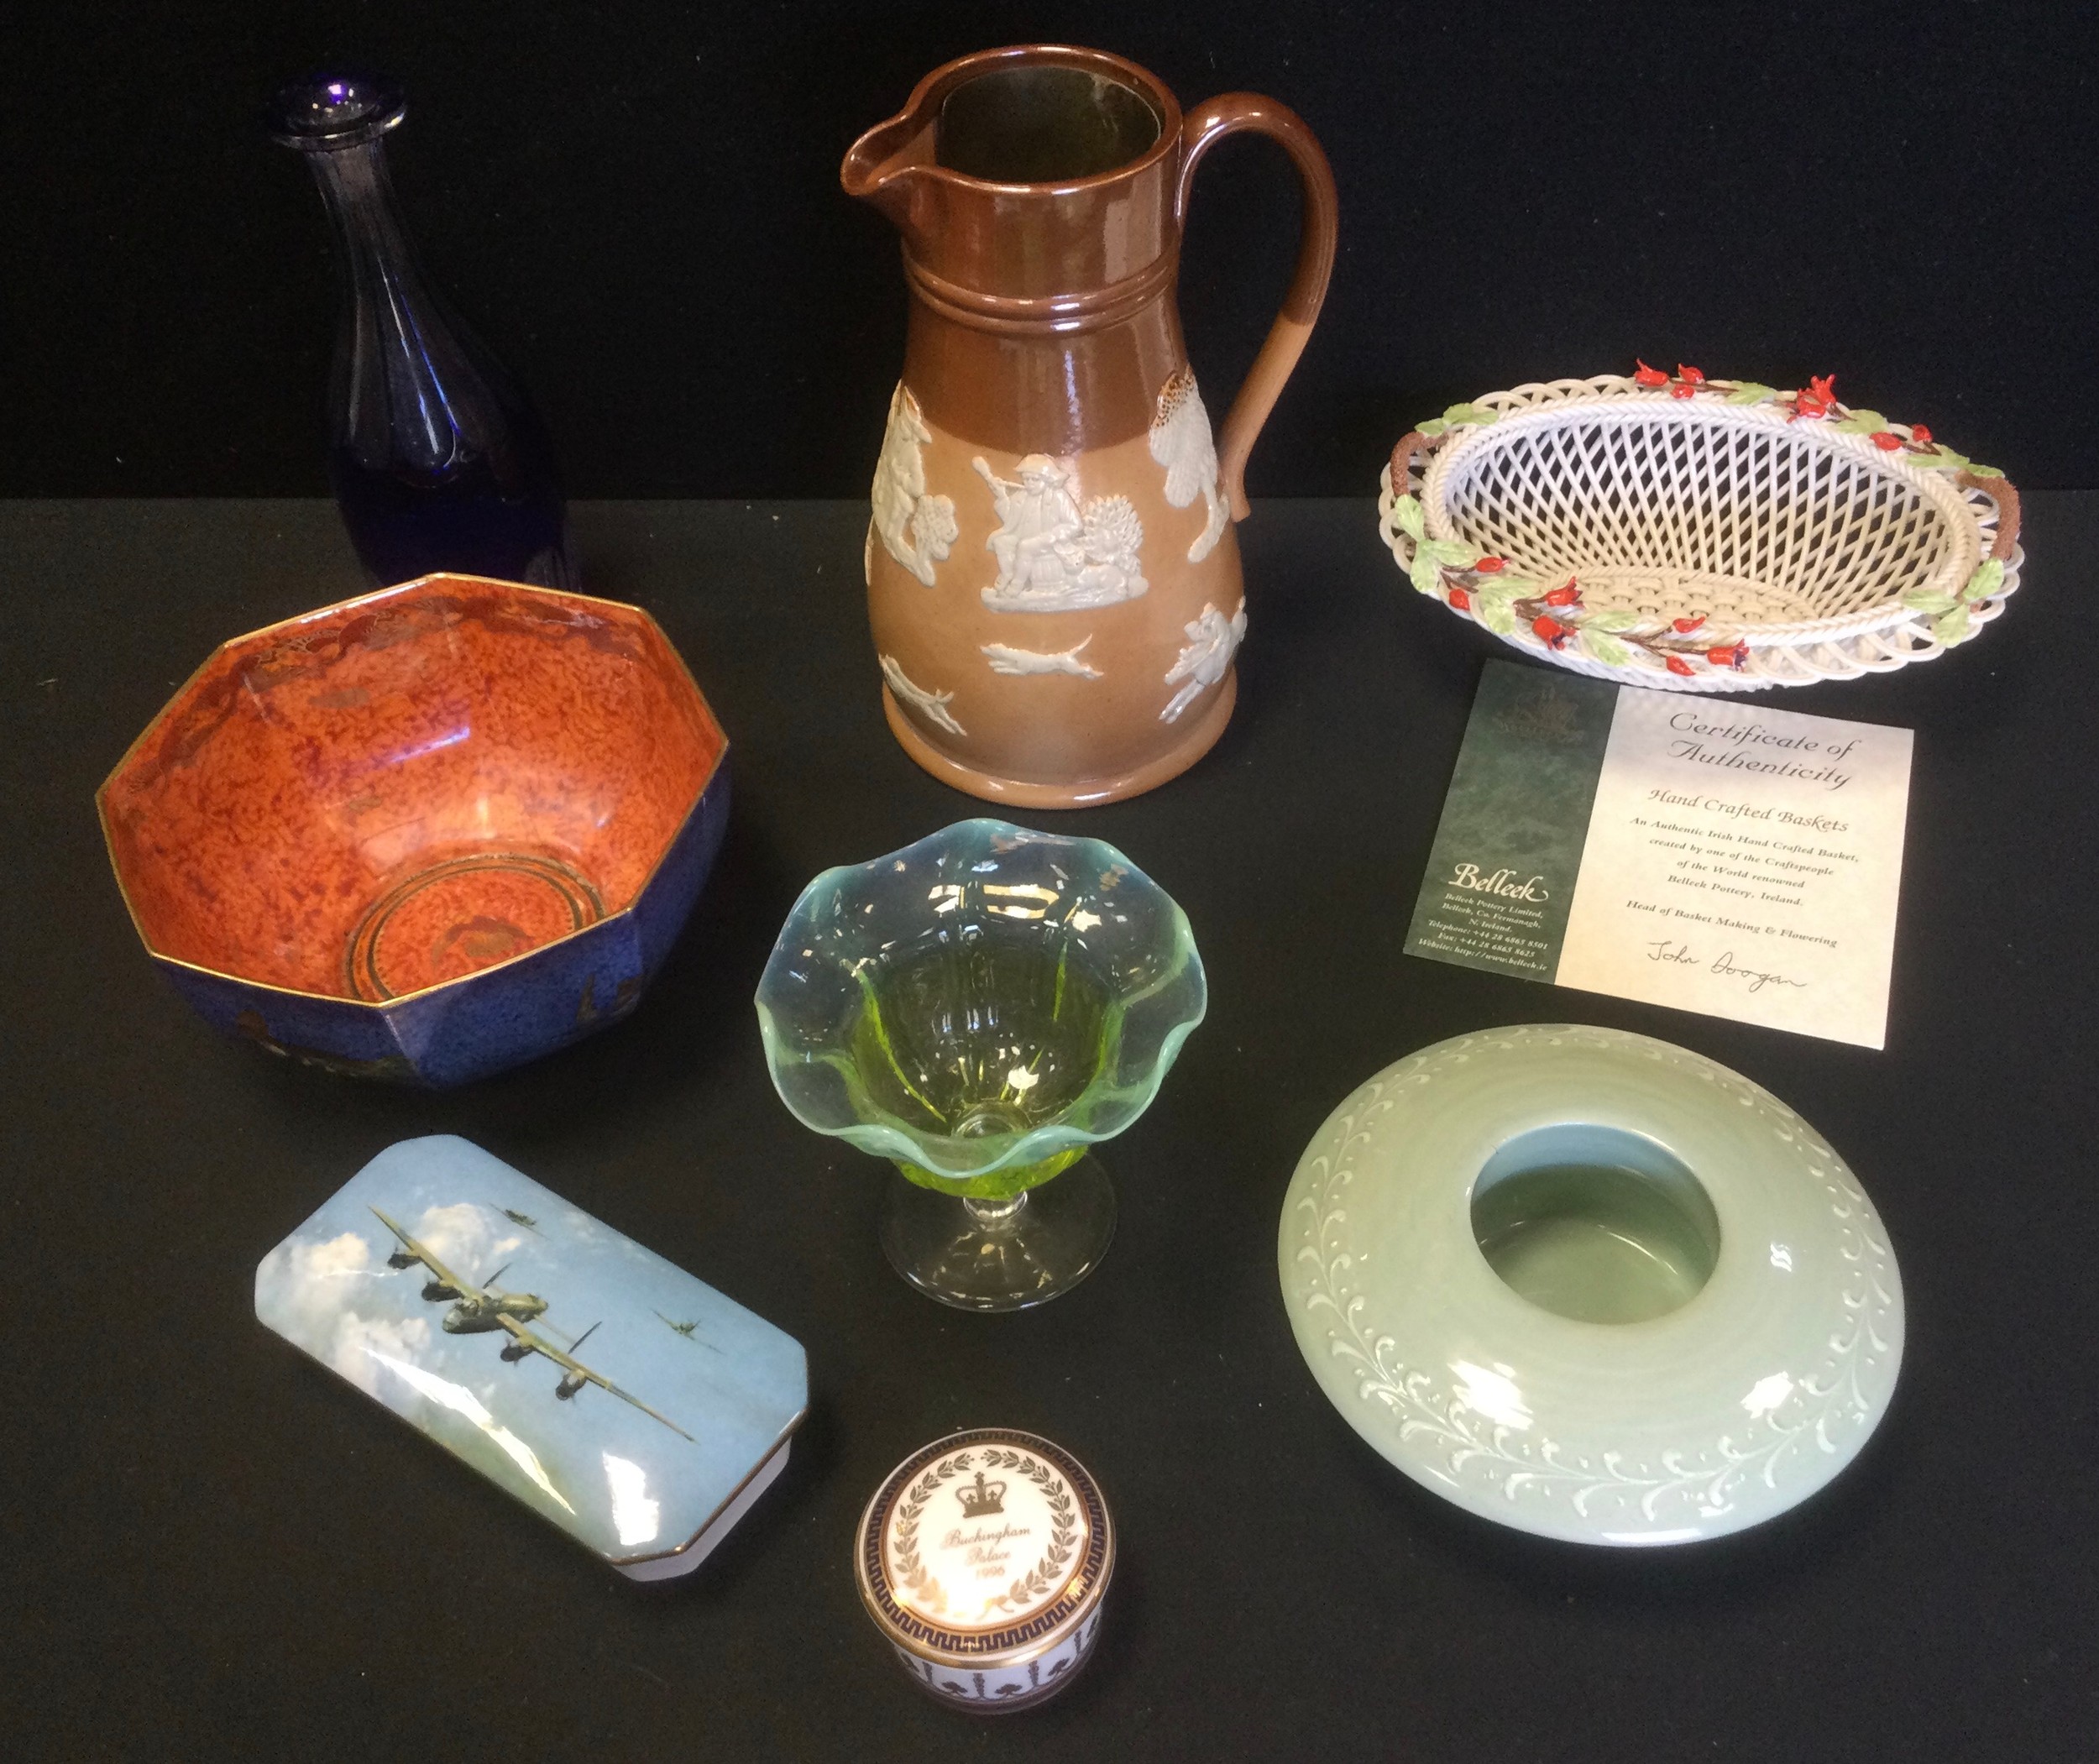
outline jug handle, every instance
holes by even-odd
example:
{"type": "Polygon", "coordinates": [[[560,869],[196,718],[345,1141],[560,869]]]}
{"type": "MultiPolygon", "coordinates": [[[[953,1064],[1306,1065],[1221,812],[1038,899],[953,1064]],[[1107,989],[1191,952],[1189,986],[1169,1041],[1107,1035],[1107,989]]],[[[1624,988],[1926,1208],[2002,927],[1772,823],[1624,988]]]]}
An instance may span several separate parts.
{"type": "Polygon", "coordinates": [[[1280,311],[1225,420],[1218,448],[1220,485],[1235,521],[1243,521],[1250,512],[1243,486],[1244,470],[1252,447],[1303,350],[1327,291],[1336,254],[1337,198],[1328,160],[1311,130],[1295,113],[1275,99],[1251,93],[1235,92],[1219,95],[1186,116],[1181,133],[1181,160],[1175,197],[1175,217],[1185,222],[1194,172],[1208,149],[1225,136],[1242,132],[1260,133],[1278,142],[1289,153],[1301,179],[1305,206],[1296,269],[1280,311]]]}

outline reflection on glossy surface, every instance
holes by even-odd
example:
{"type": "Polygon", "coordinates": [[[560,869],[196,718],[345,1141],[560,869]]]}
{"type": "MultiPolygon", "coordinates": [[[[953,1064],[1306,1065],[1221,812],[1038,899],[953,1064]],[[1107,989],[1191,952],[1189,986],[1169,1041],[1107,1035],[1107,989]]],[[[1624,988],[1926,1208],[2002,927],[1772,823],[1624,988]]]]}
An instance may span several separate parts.
{"type": "Polygon", "coordinates": [[[1790,1374],[1780,1370],[1758,1379],[1741,1400],[1741,1406],[1752,1419],[1760,1418],[1779,1410],[1793,1394],[1795,1384],[1790,1374]]]}
{"type": "Polygon", "coordinates": [[[1076,1189],[1055,1207],[1029,1197],[1096,1142],[1121,1131],[1147,1106],[1206,1006],[1205,976],[1185,917],[1169,898],[1111,846],[974,819],[867,864],[828,871],[809,887],[789,917],[762,980],[756,1002],[773,1079],[788,1107],[806,1124],[894,1160],[940,1204],[893,1201],[883,1231],[893,1261],[927,1290],[978,1309],[1029,1302],[1062,1290],[1097,1262],[1114,1221],[1111,1189],[1081,1207],[1076,1189]],[[934,1265],[974,1269],[971,1278],[930,1273],[934,1265]]]}
{"type": "Polygon", "coordinates": [[[629,1547],[648,1543],[657,1537],[660,1526],[660,1503],[646,1495],[647,1478],[646,1470],[632,1460],[608,1453],[601,1454],[610,1495],[612,1518],[620,1545],[629,1547]]]}
{"type": "MultiPolygon", "coordinates": [[[[238,1003],[259,1013],[259,1040],[366,1061],[400,1051],[421,1067],[414,1035],[374,1048],[347,1029],[336,1046],[285,1017],[280,995],[385,1003],[462,981],[639,909],[722,770],[726,742],[677,654],[648,615],[631,607],[474,578],[440,575],[310,614],[225,644],[205,663],[128,751],[97,796],[113,861],[143,940],[162,960],[255,992],[238,1003]]],[[[598,962],[552,1000],[535,1052],[631,1006],[645,962],[598,962]]],[[[681,919],[712,852],[680,867],[681,919]]]]}
{"type": "Polygon", "coordinates": [[[1521,1431],[1530,1428],[1533,1417],[1509,1368],[1487,1369],[1462,1359],[1452,1363],[1451,1369],[1458,1397],[1467,1407],[1497,1425],[1521,1431]]]}
{"type": "Polygon", "coordinates": [[[390,1369],[421,1396],[462,1416],[489,1437],[534,1484],[566,1511],[573,1514],[573,1505],[556,1489],[533,1448],[501,1423],[466,1386],[440,1377],[410,1363],[367,1346],[365,1353],[390,1369]]]}

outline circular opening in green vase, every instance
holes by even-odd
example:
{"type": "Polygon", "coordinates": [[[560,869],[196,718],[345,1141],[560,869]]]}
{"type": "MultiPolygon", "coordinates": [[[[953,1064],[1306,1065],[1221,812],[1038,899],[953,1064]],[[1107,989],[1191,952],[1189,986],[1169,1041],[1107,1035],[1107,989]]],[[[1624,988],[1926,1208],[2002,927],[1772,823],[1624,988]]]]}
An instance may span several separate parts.
{"type": "Polygon", "coordinates": [[[1704,1186],[1684,1164],[1657,1142],[1624,1129],[1585,1123],[1560,1123],[1523,1133],[1500,1148],[1480,1170],[1472,1193],[1471,1224],[1480,1250],[1500,1279],[1526,1300],[1557,1315],[1590,1323],[1631,1324],[1667,1315],[1686,1305],[1709,1281],[1719,1255],[1720,1233],[1717,1214],[1704,1186]]]}

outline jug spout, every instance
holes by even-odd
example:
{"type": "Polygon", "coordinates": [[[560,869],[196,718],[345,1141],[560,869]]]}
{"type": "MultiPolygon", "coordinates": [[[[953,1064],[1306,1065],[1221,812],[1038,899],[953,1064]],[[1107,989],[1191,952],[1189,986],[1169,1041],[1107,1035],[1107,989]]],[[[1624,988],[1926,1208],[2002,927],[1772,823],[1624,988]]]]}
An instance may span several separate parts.
{"type": "Polygon", "coordinates": [[[840,167],[840,182],[846,194],[872,203],[902,229],[908,230],[914,193],[921,186],[921,174],[933,165],[935,117],[908,109],[866,131],[850,149],[840,167]]]}

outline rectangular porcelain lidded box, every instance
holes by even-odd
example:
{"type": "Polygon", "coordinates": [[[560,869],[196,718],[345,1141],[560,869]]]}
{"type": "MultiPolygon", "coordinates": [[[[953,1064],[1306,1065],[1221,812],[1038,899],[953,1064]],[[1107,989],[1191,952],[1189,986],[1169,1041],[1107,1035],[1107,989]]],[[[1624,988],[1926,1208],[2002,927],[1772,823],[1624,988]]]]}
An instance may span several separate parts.
{"type": "Polygon", "coordinates": [[[634,1579],[669,1578],[696,1567],[779,1473],[807,1405],[806,1354],[793,1337],[464,1139],[437,1135],[396,1144],[374,1159],[259,1264],[255,1291],[258,1318],[634,1579]]]}

